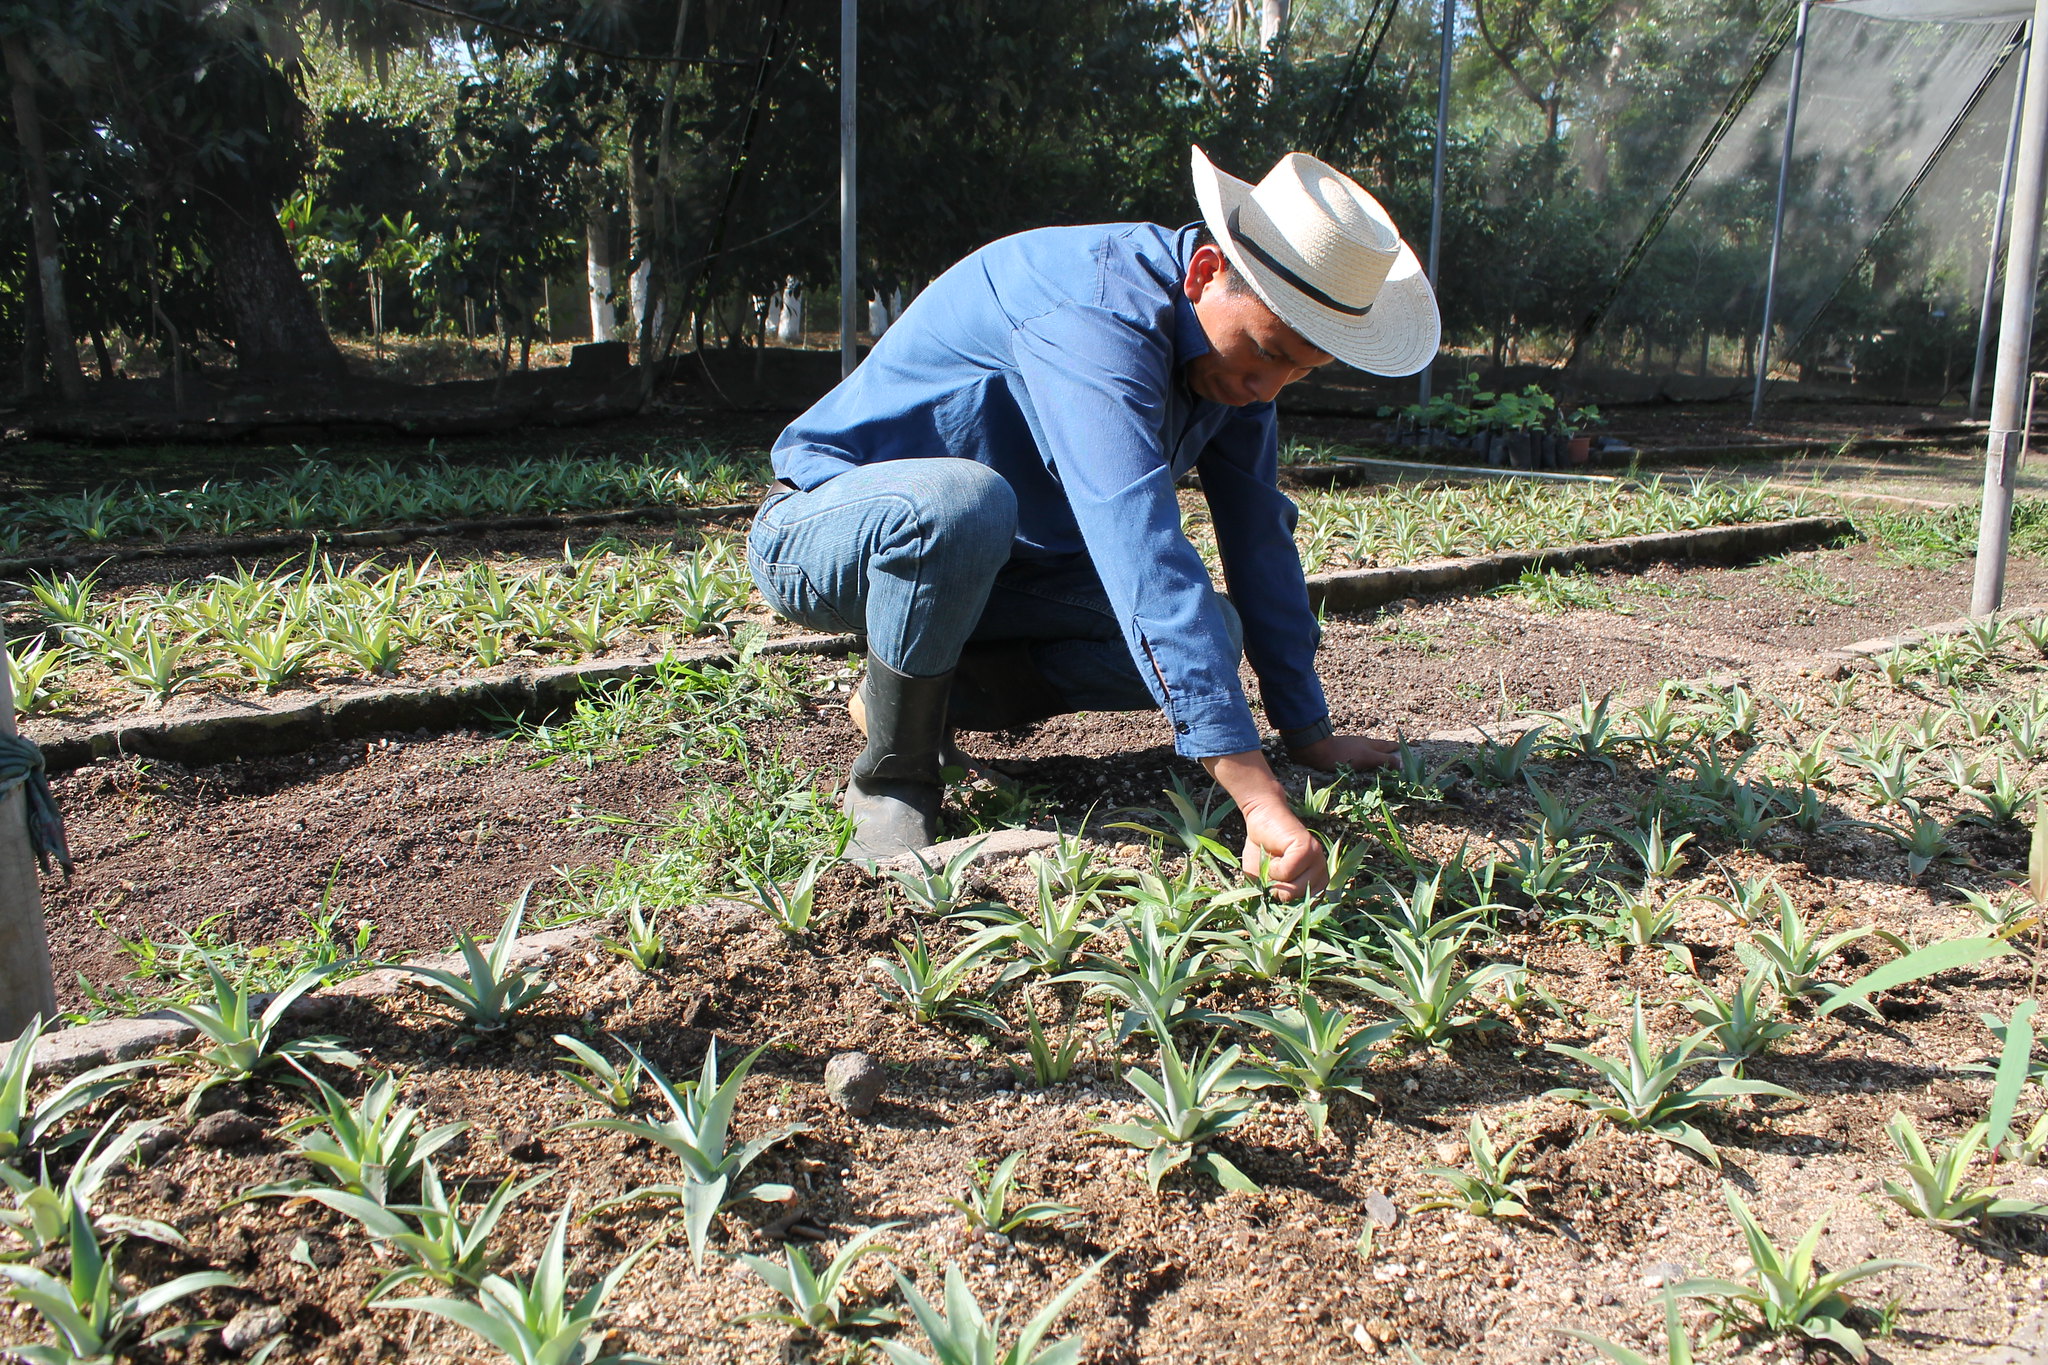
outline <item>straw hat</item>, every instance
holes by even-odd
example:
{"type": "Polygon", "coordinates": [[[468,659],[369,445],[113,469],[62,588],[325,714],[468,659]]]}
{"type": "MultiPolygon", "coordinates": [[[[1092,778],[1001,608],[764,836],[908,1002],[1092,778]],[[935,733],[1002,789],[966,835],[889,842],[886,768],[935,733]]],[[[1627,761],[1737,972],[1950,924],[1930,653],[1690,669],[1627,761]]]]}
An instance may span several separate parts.
{"type": "Polygon", "coordinates": [[[1352,367],[1383,376],[1412,375],[1430,363],[1438,349],[1440,329],[1434,294],[1417,258],[1379,202],[1348,177],[1312,156],[1296,152],[1283,157],[1256,187],[1216,169],[1199,146],[1191,154],[1195,189],[1205,222],[1234,269],[1242,273],[1260,299],[1305,339],[1352,367]]]}

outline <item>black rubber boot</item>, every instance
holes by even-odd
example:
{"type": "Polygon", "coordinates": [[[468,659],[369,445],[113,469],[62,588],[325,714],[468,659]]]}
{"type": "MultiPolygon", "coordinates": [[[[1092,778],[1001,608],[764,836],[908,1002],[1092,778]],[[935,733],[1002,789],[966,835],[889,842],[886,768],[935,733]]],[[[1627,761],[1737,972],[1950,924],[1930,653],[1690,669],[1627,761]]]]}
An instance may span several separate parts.
{"type": "Polygon", "coordinates": [[[861,691],[868,744],[851,768],[841,805],[854,822],[854,831],[844,856],[866,862],[891,858],[936,842],[937,820],[943,797],[941,749],[946,730],[947,700],[953,684],[953,673],[923,679],[898,673],[869,653],[861,691]]]}
{"type": "Polygon", "coordinates": [[[977,731],[1015,730],[1069,710],[1061,694],[1045,679],[1033,662],[1030,641],[1000,641],[968,644],[963,651],[955,673],[947,717],[950,726],[977,731]]]}

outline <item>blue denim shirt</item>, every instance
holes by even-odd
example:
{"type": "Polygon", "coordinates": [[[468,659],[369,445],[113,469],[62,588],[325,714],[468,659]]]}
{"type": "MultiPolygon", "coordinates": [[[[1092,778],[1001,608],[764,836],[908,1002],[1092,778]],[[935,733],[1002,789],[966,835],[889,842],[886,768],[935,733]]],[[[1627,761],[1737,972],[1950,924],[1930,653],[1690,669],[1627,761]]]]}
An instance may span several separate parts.
{"type": "Polygon", "coordinates": [[[809,490],[850,467],[880,460],[950,456],[975,460],[1001,473],[1016,492],[1019,514],[1013,558],[1090,557],[1102,581],[1138,667],[1173,727],[1180,754],[1201,757],[1258,749],[1261,744],[1205,566],[1182,530],[1174,480],[1192,468],[1200,471],[1229,591],[1243,619],[1246,655],[1258,677],[1270,720],[1285,731],[1317,724],[1329,714],[1313,661],[1320,634],[1294,544],[1295,506],[1277,487],[1277,430],[1270,402],[1235,408],[1193,396],[1181,377],[1184,364],[1211,349],[1182,287],[1197,229],[1117,224],[1035,230],[997,241],[962,260],[921,293],[852,374],[784,431],[772,449],[776,476],[809,490]]]}

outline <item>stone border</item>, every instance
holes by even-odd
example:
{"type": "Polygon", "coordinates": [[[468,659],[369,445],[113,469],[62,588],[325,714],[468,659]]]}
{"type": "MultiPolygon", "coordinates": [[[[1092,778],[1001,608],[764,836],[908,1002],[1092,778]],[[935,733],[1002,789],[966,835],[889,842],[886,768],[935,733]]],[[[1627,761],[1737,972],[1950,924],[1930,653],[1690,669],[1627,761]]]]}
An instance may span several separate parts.
{"type": "Polygon", "coordinates": [[[288,532],[223,540],[179,542],[156,546],[110,548],[102,553],[82,552],[0,561],[0,579],[147,560],[186,559],[245,554],[301,553],[323,547],[347,549],[395,546],[432,536],[489,534],[504,531],[550,530],[669,519],[679,524],[753,512],[756,503],[694,505],[648,505],[604,512],[543,514],[476,519],[345,532],[288,532]]]}
{"type": "MultiPolygon", "coordinates": [[[[658,660],[636,655],[422,686],[374,688],[273,708],[248,700],[230,710],[170,720],[122,719],[61,731],[40,742],[50,773],[67,773],[100,759],[128,753],[190,765],[303,752],[323,742],[418,730],[451,730],[487,714],[527,717],[551,714],[572,705],[592,684],[654,675],[658,660]]],[[[1477,592],[1512,581],[1529,568],[1640,563],[1694,558],[1720,562],[1739,562],[1835,538],[1853,530],[1846,518],[1812,518],[1662,533],[1583,545],[1312,576],[1307,582],[1312,606],[1337,610],[1363,610],[1427,593],[1477,592]]],[[[800,635],[767,643],[763,653],[849,654],[860,647],[851,635],[800,635]]],[[[730,659],[730,650],[716,645],[678,651],[672,656],[690,663],[730,659]]]]}
{"type": "MultiPolygon", "coordinates": [[[[33,1065],[38,1074],[67,1074],[144,1055],[161,1048],[179,1047],[196,1040],[199,1031],[164,1010],[141,1016],[56,1029],[38,1040],[33,1065]]],[[[287,1017],[316,1020],[330,1015],[349,999],[393,996],[403,990],[406,973],[400,967],[419,967],[462,974],[465,964],[459,953],[428,955],[309,991],[286,1010],[287,1017]]],[[[923,852],[925,863],[938,866],[969,847],[976,850],[966,866],[976,867],[1029,854],[1053,846],[1056,835],[1037,830],[1007,830],[940,843],[923,852]]],[[[609,930],[602,920],[589,921],[523,936],[513,946],[508,957],[512,966],[547,965],[557,956],[591,946],[609,930]]],[[[915,862],[908,854],[880,865],[880,870],[909,870],[915,862]]],[[[267,997],[252,997],[259,1010],[267,997]]],[[[695,907],[708,915],[714,907],[695,907]]]]}
{"type": "Polygon", "coordinates": [[[1723,563],[1743,562],[1852,535],[1855,527],[1846,517],[1815,516],[1788,520],[1650,534],[1559,548],[1496,554],[1342,573],[1314,575],[1308,579],[1311,604],[1323,609],[1359,611],[1426,594],[1483,591],[1515,580],[1528,569],[1558,569],[1692,559],[1723,563]]]}

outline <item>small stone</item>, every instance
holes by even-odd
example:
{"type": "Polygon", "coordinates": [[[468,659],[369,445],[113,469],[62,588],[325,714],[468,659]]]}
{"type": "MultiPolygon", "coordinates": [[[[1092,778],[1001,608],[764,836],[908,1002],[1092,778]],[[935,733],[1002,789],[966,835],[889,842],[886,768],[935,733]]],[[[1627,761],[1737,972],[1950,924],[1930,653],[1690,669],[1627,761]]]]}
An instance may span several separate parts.
{"type": "Polygon", "coordinates": [[[263,1133],[262,1125],[243,1112],[233,1109],[222,1109],[206,1116],[193,1125],[188,1135],[190,1141],[200,1146],[221,1149],[243,1146],[257,1140],[263,1133]]]}
{"type": "Polygon", "coordinates": [[[828,1097],[853,1117],[864,1117],[872,1112],[887,1085],[888,1075],[886,1069],[870,1055],[862,1052],[838,1053],[829,1059],[825,1069],[824,1082],[828,1097]]]}
{"type": "Polygon", "coordinates": [[[257,1305],[239,1311],[221,1330],[221,1345],[235,1355],[246,1355],[266,1341],[285,1332],[288,1326],[287,1316],[282,1308],[272,1305],[257,1305]]]}
{"type": "Polygon", "coordinates": [[[1418,1079],[1410,1077],[1403,1081],[1402,1088],[1405,1093],[1413,1095],[1419,1093],[1421,1087],[1418,1079]]]}
{"type": "Polygon", "coordinates": [[[1466,1149],[1462,1144],[1446,1141],[1436,1144],[1435,1153],[1440,1163],[1448,1166],[1460,1164],[1467,1155],[1466,1149]]]}
{"type": "Polygon", "coordinates": [[[1393,1202],[1383,1191],[1371,1191],[1364,1200],[1364,1211],[1369,1221],[1379,1227],[1390,1229],[1395,1227],[1399,1222],[1400,1214],[1393,1202]]]}
{"type": "Polygon", "coordinates": [[[1560,1305],[1569,1306],[1577,1303],[1580,1297],[1578,1289],[1567,1286],[1557,1291],[1556,1298],[1560,1305]]]}
{"type": "Polygon", "coordinates": [[[529,1130],[513,1129],[503,1133],[500,1140],[501,1147],[508,1159],[529,1163],[541,1161],[549,1155],[539,1134],[529,1130]]]}
{"type": "Polygon", "coordinates": [[[1368,1332],[1363,1324],[1353,1325],[1349,1335],[1354,1344],[1367,1356],[1377,1356],[1381,1350],[1381,1343],[1368,1332]]]}
{"type": "Polygon", "coordinates": [[[1686,1278],[1685,1267],[1673,1262],[1665,1261],[1655,1263],[1647,1267],[1641,1278],[1640,1283],[1643,1288],[1654,1290],[1676,1283],[1686,1278]]]}

